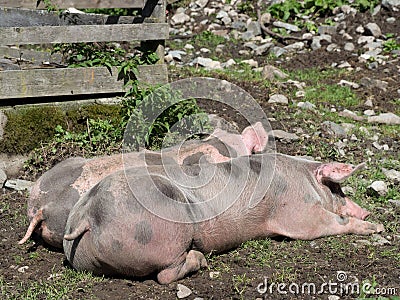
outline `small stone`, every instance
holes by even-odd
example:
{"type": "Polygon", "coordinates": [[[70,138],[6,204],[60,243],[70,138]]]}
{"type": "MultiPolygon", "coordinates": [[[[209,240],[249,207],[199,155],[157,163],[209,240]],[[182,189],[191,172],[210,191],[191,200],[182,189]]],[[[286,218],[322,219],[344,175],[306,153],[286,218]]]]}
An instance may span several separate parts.
{"type": "Polygon", "coordinates": [[[329,295],[328,298],[328,300],[338,300],[341,298],[339,296],[335,295],[329,295]]]}
{"type": "Polygon", "coordinates": [[[232,59],[230,59],[226,62],[221,65],[224,67],[232,67],[230,66],[236,65],[236,64],[235,60],[231,58],[232,59]]]}
{"type": "Polygon", "coordinates": [[[387,144],[381,145],[377,142],[376,141],[371,144],[375,147],[375,148],[379,150],[383,150],[385,151],[389,150],[389,146],[387,144]]]}
{"type": "Polygon", "coordinates": [[[382,246],[387,244],[391,244],[391,242],[387,240],[387,239],[378,234],[374,234],[373,233],[372,238],[374,240],[372,244],[372,245],[377,246],[382,246]]]}
{"type": "Polygon", "coordinates": [[[369,107],[373,107],[373,103],[371,99],[367,99],[364,103],[365,106],[369,107]]]}
{"type": "Polygon", "coordinates": [[[270,50],[271,51],[269,52],[277,57],[279,57],[288,52],[287,51],[287,50],[281,47],[276,46],[274,47],[270,50]]]}
{"type": "Polygon", "coordinates": [[[392,113],[382,113],[380,114],[381,115],[368,117],[368,122],[371,123],[376,123],[394,125],[399,125],[400,123],[400,117],[392,113]]]}
{"type": "Polygon", "coordinates": [[[8,180],[7,180],[4,185],[7,188],[12,189],[18,191],[23,191],[25,190],[30,191],[31,188],[34,184],[34,182],[20,179],[12,179],[8,180]]]}
{"type": "Polygon", "coordinates": [[[360,116],[359,116],[355,113],[349,110],[346,109],[342,111],[337,114],[342,117],[345,117],[350,118],[357,121],[364,121],[364,117],[360,116]]]}
{"type": "Polygon", "coordinates": [[[177,291],[178,289],[177,296],[180,300],[181,299],[185,298],[191,295],[192,293],[191,289],[182,284],[177,284],[177,291]]]}
{"type": "Polygon", "coordinates": [[[227,12],[223,10],[220,10],[216,16],[217,19],[221,19],[225,17],[229,17],[227,12]]]}
{"type": "Polygon", "coordinates": [[[250,21],[247,26],[247,31],[251,32],[255,35],[253,36],[261,35],[262,33],[261,28],[259,22],[254,21],[250,21]]]}
{"type": "Polygon", "coordinates": [[[343,127],[338,124],[335,123],[330,121],[326,121],[321,124],[321,128],[326,132],[331,135],[334,135],[338,137],[346,137],[347,135],[343,127]]]}
{"type": "Polygon", "coordinates": [[[373,42],[375,38],[372,36],[360,36],[357,41],[358,44],[362,44],[369,43],[373,42]]]}
{"type": "Polygon", "coordinates": [[[171,50],[173,51],[169,51],[168,55],[170,55],[174,60],[181,61],[182,59],[181,55],[186,55],[186,52],[181,50],[171,50]]]}
{"type": "Polygon", "coordinates": [[[396,18],[392,17],[390,17],[386,19],[386,22],[390,24],[394,24],[396,22],[396,18]]]}
{"type": "Polygon", "coordinates": [[[222,69],[221,63],[217,61],[213,61],[211,58],[207,58],[199,57],[194,60],[191,62],[195,65],[199,65],[205,67],[205,68],[210,70],[217,69],[222,69]]]}
{"type": "Polygon", "coordinates": [[[344,62],[340,64],[336,67],[342,69],[344,68],[348,68],[352,67],[350,63],[346,62],[344,62]]]}
{"type": "Polygon", "coordinates": [[[288,51],[299,51],[303,49],[304,49],[305,45],[303,42],[295,42],[295,43],[285,46],[284,49],[288,51]]]}
{"type": "Polygon", "coordinates": [[[355,50],[355,48],[354,44],[349,42],[350,43],[345,43],[344,48],[345,51],[347,51],[351,52],[355,50]]]}
{"type": "Polygon", "coordinates": [[[343,38],[343,39],[348,40],[353,40],[353,38],[350,34],[346,33],[344,33],[342,34],[343,38]]]}
{"type": "Polygon", "coordinates": [[[200,52],[205,53],[209,53],[212,51],[210,49],[206,48],[200,48],[200,52]]]}
{"type": "Polygon", "coordinates": [[[365,110],[364,113],[364,115],[368,116],[372,116],[375,115],[375,111],[373,110],[365,110]]]}
{"type": "Polygon", "coordinates": [[[298,32],[302,30],[298,27],[298,26],[287,23],[285,23],[280,21],[277,21],[273,22],[273,24],[275,27],[285,28],[284,29],[294,32],[298,32]]]}
{"type": "Polygon", "coordinates": [[[184,47],[184,49],[191,50],[195,49],[195,47],[194,46],[190,44],[186,44],[184,47]]]}
{"type": "Polygon", "coordinates": [[[317,107],[313,104],[307,101],[305,102],[299,102],[297,105],[297,107],[302,108],[300,109],[312,110],[316,108],[317,107]]]}
{"type": "Polygon", "coordinates": [[[26,273],[24,272],[30,268],[27,266],[23,266],[17,269],[17,271],[21,273],[26,273]]]}
{"type": "Polygon", "coordinates": [[[400,181],[400,172],[396,170],[392,169],[389,170],[384,168],[382,170],[385,176],[389,179],[395,182],[399,183],[400,181]]]}
{"type": "Polygon", "coordinates": [[[273,95],[269,98],[268,103],[275,103],[284,104],[288,104],[289,102],[288,98],[284,95],[280,94],[275,94],[273,95]]]}
{"type": "Polygon", "coordinates": [[[215,14],[216,10],[215,8],[211,8],[205,7],[203,11],[205,15],[209,16],[210,15],[215,14]]]}
{"type": "Polygon", "coordinates": [[[388,82],[376,79],[372,79],[368,77],[365,77],[361,79],[360,84],[368,88],[376,88],[380,89],[385,92],[388,86],[388,82]]]}
{"type": "Polygon", "coordinates": [[[285,131],[281,130],[271,130],[273,131],[269,132],[269,136],[275,139],[279,140],[283,142],[291,142],[296,141],[300,139],[297,135],[293,133],[289,133],[285,131]]]}
{"type": "Polygon", "coordinates": [[[258,66],[258,62],[253,59],[247,59],[249,60],[244,60],[241,62],[249,65],[254,68],[257,68],[258,66]]]}
{"type": "Polygon", "coordinates": [[[271,65],[267,65],[263,67],[262,72],[262,76],[263,78],[271,81],[277,79],[284,79],[288,77],[288,75],[277,68],[271,65]]]}
{"type": "Polygon", "coordinates": [[[183,24],[189,21],[190,21],[190,16],[189,16],[184,13],[176,13],[171,19],[171,24],[174,25],[178,25],[183,24]]]}
{"type": "Polygon", "coordinates": [[[254,49],[253,50],[254,54],[258,55],[259,56],[265,54],[270,48],[274,46],[274,44],[272,43],[266,43],[264,44],[263,44],[259,46],[254,49]]]}
{"type": "Polygon", "coordinates": [[[400,200],[390,200],[392,199],[389,200],[387,201],[396,207],[399,207],[400,209],[400,200]]]}
{"type": "Polygon", "coordinates": [[[389,10],[398,11],[400,10],[400,0],[382,0],[382,6],[383,6],[389,9],[389,10]]]}
{"type": "Polygon", "coordinates": [[[348,86],[352,88],[357,89],[360,87],[359,84],[345,80],[340,80],[340,82],[338,84],[342,86],[348,86]]]}
{"type": "Polygon", "coordinates": [[[295,94],[296,97],[299,98],[304,98],[305,96],[305,91],[301,90],[299,92],[298,90],[295,94]]]}
{"type": "Polygon", "coordinates": [[[356,128],[356,126],[354,124],[350,123],[342,123],[341,125],[345,131],[346,133],[347,134],[356,128]]]}
{"type": "Polygon", "coordinates": [[[376,196],[384,196],[387,194],[388,190],[388,188],[385,182],[383,181],[374,181],[371,185],[367,187],[367,193],[368,191],[369,195],[376,196]]]}
{"type": "Polygon", "coordinates": [[[332,41],[332,37],[329,35],[328,35],[324,34],[326,35],[314,36],[312,40],[311,47],[313,50],[317,50],[321,48],[322,47],[321,42],[323,41],[327,41],[325,42],[331,43],[332,41]]]}
{"type": "Polygon", "coordinates": [[[239,50],[238,54],[239,52],[239,55],[247,56],[250,55],[250,52],[247,50],[239,50]]]}
{"type": "Polygon", "coordinates": [[[215,279],[219,277],[220,276],[220,272],[218,271],[211,271],[209,274],[209,276],[211,279],[215,279]]]}
{"type": "Polygon", "coordinates": [[[205,6],[208,4],[208,0],[198,0],[194,2],[200,7],[201,8],[207,7],[205,6]]]}
{"type": "Polygon", "coordinates": [[[363,26],[359,25],[356,29],[356,33],[358,33],[363,34],[364,32],[365,31],[363,26]]]}
{"type": "Polygon", "coordinates": [[[375,37],[380,37],[382,34],[380,27],[375,23],[369,23],[365,26],[366,32],[371,34],[375,37]]]}

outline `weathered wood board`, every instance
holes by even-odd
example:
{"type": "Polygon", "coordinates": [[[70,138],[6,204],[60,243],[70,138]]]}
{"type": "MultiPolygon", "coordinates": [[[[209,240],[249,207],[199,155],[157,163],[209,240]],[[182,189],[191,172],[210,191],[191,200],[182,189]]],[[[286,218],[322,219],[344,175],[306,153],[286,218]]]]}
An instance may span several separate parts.
{"type": "MultiPolygon", "coordinates": [[[[146,0],[51,0],[52,4],[59,8],[67,8],[71,7],[80,8],[143,8],[146,0]]],[[[30,8],[33,9],[37,8],[42,9],[46,8],[42,0],[37,6],[37,0],[0,0],[0,7],[30,8]]],[[[147,1],[153,1],[149,0],[147,1]]]]}
{"type": "MultiPolygon", "coordinates": [[[[111,75],[108,69],[104,67],[93,67],[91,68],[72,68],[50,69],[21,70],[5,71],[0,72],[0,99],[22,98],[48,96],[73,95],[97,94],[108,93],[119,93],[123,92],[123,80],[117,80],[117,69],[114,68],[111,75]]],[[[141,84],[158,84],[167,83],[168,79],[167,72],[167,68],[165,64],[156,64],[158,65],[139,66],[139,72],[138,79],[141,84]]]]}
{"type": "Polygon", "coordinates": [[[4,8],[0,7],[0,27],[17,27],[40,26],[54,26],[77,25],[94,25],[117,24],[129,24],[138,23],[143,20],[141,16],[112,16],[101,14],[86,14],[63,12],[59,14],[55,12],[49,12],[45,10],[37,10],[13,8],[4,8]]]}
{"type": "Polygon", "coordinates": [[[88,25],[66,26],[46,26],[24,27],[0,27],[0,41],[1,45],[10,45],[39,44],[93,42],[116,41],[153,40],[164,40],[168,38],[169,34],[168,23],[144,23],[142,24],[125,24],[103,25],[88,25]]]}

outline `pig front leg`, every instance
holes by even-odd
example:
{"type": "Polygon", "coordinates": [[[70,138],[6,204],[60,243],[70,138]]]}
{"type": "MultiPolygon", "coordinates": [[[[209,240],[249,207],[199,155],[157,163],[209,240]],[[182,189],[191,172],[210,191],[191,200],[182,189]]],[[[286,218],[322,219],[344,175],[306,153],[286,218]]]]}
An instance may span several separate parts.
{"type": "Polygon", "coordinates": [[[272,220],[267,226],[267,230],[275,233],[281,235],[296,239],[310,240],[325,236],[345,234],[353,234],[368,235],[374,233],[383,232],[384,228],[382,224],[376,224],[358,219],[358,218],[350,216],[341,216],[324,209],[321,205],[315,205],[309,212],[309,213],[302,216],[297,215],[290,218],[290,221],[282,221],[286,219],[282,216],[277,219],[272,220]]]}
{"type": "Polygon", "coordinates": [[[184,253],[178,260],[175,264],[159,272],[157,276],[158,282],[161,284],[167,284],[180,279],[184,277],[188,274],[197,271],[201,268],[207,266],[206,260],[204,256],[201,252],[195,250],[191,250],[187,253],[184,253]]]}

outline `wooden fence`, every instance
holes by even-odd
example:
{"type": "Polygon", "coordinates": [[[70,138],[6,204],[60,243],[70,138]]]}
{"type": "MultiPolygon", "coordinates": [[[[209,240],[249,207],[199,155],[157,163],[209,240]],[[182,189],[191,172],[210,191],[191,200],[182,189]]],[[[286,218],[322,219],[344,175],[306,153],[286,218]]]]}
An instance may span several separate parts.
{"type": "Polygon", "coordinates": [[[115,67],[111,72],[105,67],[90,67],[68,68],[60,67],[60,55],[52,55],[48,53],[18,48],[23,45],[67,43],[140,41],[142,47],[156,52],[160,59],[159,64],[144,66],[139,66],[138,82],[153,84],[167,82],[167,70],[164,62],[164,44],[169,32],[165,14],[166,10],[166,0],[50,0],[59,9],[72,7],[77,8],[133,8],[138,10],[138,16],[112,16],[96,14],[86,14],[65,12],[57,13],[43,10],[44,6],[43,1],[31,0],[0,0],[0,62],[6,63],[12,61],[17,62],[2,70],[0,64],[0,99],[76,95],[85,95],[119,93],[123,91],[123,82],[117,80],[117,71],[115,67]],[[9,47],[13,45],[18,47],[9,47]]]}

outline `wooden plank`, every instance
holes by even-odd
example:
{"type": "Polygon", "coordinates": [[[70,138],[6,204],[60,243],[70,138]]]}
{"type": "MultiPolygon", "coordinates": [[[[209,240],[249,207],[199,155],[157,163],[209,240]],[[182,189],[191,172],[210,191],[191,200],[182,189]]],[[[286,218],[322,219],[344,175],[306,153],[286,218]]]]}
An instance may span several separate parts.
{"type": "Polygon", "coordinates": [[[0,27],[18,27],[41,26],[52,26],[75,25],[94,25],[117,24],[129,24],[138,23],[136,20],[140,17],[134,16],[111,16],[99,14],[89,14],[67,13],[63,13],[59,14],[55,12],[48,12],[44,10],[21,9],[17,8],[0,8],[0,27]]]}
{"type": "MultiPolygon", "coordinates": [[[[43,69],[16,71],[6,71],[0,72],[0,99],[36,97],[70,95],[100,94],[105,93],[119,93],[123,92],[123,82],[117,80],[117,69],[114,68],[111,75],[108,69],[104,67],[93,67],[91,68],[75,68],[53,69],[43,69]]],[[[141,84],[162,84],[167,82],[167,68],[164,63],[163,65],[159,65],[139,66],[139,74],[138,79],[141,84]]]]}
{"type": "Polygon", "coordinates": [[[12,45],[58,43],[100,42],[107,41],[122,41],[145,40],[163,40],[168,38],[169,30],[167,23],[147,23],[145,24],[126,24],[104,25],[88,25],[66,26],[46,26],[24,27],[10,27],[4,28],[0,27],[0,45],[12,45]]]}
{"type": "MultiPolygon", "coordinates": [[[[145,4],[145,0],[51,0],[52,4],[61,9],[72,7],[79,8],[143,8],[145,4]]],[[[37,7],[37,0],[0,0],[0,7],[28,8],[35,9],[35,8],[44,9],[46,8],[42,0],[37,7]]]]}
{"type": "Polygon", "coordinates": [[[0,46],[0,58],[13,58],[20,59],[34,63],[39,64],[46,62],[58,64],[62,64],[62,55],[59,53],[55,53],[51,54],[50,52],[41,51],[37,51],[25,49],[20,49],[5,47],[0,46]]]}

